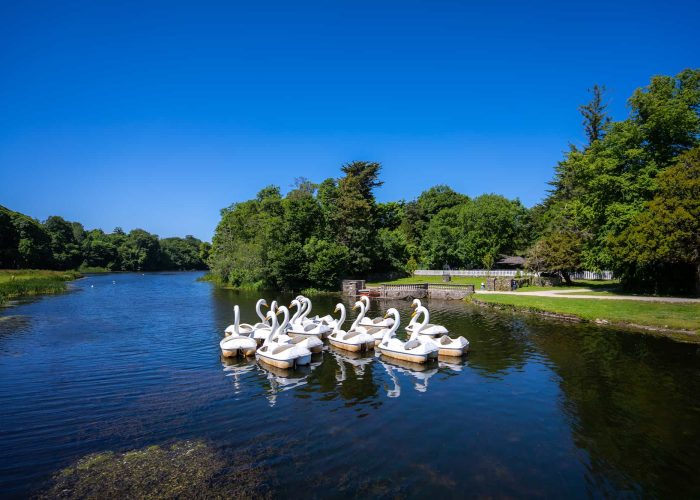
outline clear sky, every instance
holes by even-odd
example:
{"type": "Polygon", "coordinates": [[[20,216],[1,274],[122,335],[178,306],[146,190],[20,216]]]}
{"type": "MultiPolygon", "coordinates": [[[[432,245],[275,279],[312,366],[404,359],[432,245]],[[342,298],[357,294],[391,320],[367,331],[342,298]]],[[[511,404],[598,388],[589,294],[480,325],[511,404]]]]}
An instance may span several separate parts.
{"type": "Polygon", "coordinates": [[[533,205],[543,198],[552,170],[569,143],[582,144],[583,136],[577,106],[588,99],[586,89],[595,83],[607,85],[613,118],[626,116],[626,98],[654,74],[675,74],[685,67],[700,67],[699,1],[570,2],[305,1],[188,2],[26,1],[0,1],[0,203],[43,220],[54,213],[102,229],[142,227],[163,237],[190,234],[210,240],[222,207],[252,197],[262,187],[273,182],[287,191],[296,176],[318,181],[339,174],[339,165],[352,160],[380,161],[385,184],[377,193],[380,200],[411,199],[433,184],[445,183],[470,196],[492,191],[533,205]]]}

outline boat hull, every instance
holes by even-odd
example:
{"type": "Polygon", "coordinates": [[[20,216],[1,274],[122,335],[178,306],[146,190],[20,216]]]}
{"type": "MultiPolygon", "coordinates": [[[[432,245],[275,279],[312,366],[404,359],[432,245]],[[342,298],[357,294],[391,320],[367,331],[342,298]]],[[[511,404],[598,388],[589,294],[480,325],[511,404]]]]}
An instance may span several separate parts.
{"type": "Polygon", "coordinates": [[[333,346],[347,351],[354,352],[363,352],[374,349],[374,342],[360,343],[348,343],[329,337],[329,343],[333,346]]]}
{"type": "Polygon", "coordinates": [[[404,352],[400,352],[387,349],[379,346],[380,353],[384,356],[414,363],[422,364],[426,363],[430,359],[434,359],[438,357],[438,352],[436,351],[424,354],[413,354],[404,352]]]}
{"type": "Polygon", "coordinates": [[[242,356],[243,357],[249,357],[254,356],[256,352],[256,348],[242,348],[238,349],[222,349],[222,355],[227,358],[242,356]]]}

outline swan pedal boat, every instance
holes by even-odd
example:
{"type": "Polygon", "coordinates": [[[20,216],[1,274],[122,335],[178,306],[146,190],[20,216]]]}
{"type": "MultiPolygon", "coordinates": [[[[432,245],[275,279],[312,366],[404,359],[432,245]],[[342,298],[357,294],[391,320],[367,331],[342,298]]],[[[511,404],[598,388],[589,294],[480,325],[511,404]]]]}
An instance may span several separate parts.
{"type": "Polygon", "coordinates": [[[368,326],[361,323],[364,320],[367,308],[366,304],[360,300],[353,305],[353,309],[359,309],[360,311],[355,321],[349,330],[369,334],[374,338],[375,348],[382,340],[384,335],[391,327],[368,326]]]}
{"type": "Polygon", "coordinates": [[[338,303],[335,308],[334,312],[340,311],[340,317],[335,327],[332,332],[328,337],[329,343],[333,346],[345,350],[353,352],[365,352],[374,349],[375,344],[375,340],[371,335],[354,329],[358,320],[352,325],[350,331],[345,331],[341,329],[342,325],[345,321],[346,317],[346,311],[343,303],[338,303]]]}
{"type": "MultiPolygon", "coordinates": [[[[447,328],[441,325],[433,324],[429,323],[429,319],[425,326],[423,332],[424,335],[444,335],[449,333],[447,328]]],[[[413,315],[409,323],[405,328],[406,332],[412,333],[415,326],[417,322],[417,316],[413,315]]],[[[412,308],[417,308],[422,306],[421,299],[414,299],[412,303],[412,308]]]]}
{"type": "Polygon", "coordinates": [[[296,336],[307,337],[325,338],[332,332],[329,326],[312,322],[305,317],[310,312],[310,301],[301,301],[294,299],[289,307],[296,307],[295,313],[288,325],[286,332],[289,336],[296,337],[296,336]]]}
{"type": "Polygon", "coordinates": [[[285,307],[280,307],[278,314],[281,313],[284,315],[283,323],[278,327],[278,331],[274,340],[280,344],[291,344],[306,348],[313,354],[322,353],[324,345],[322,340],[315,336],[290,336],[289,332],[286,328],[289,322],[289,310],[285,307]]]}
{"type": "Polygon", "coordinates": [[[234,305],[234,311],[235,321],[231,333],[220,341],[220,346],[223,356],[227,358],[239,356],[254,356],[257,349],[257,344],[254,339],[247,335],[241,335],[239,332],[239,326],[240,310],[238,305],[234,305]]]}
{"type": "Polygon", "coordinates": [[[438,355],[438,348],[432,341],[416,338],[417,334],[414,332],[411,339],[405,342],[395,337],[395,332],[398,327],[400,320],[399,312],[394,308],[387,310],[387,316],[392,315],[395,321],[393,326],[385,332],[384,337],[377,347],[382,355],[392,358],[415,363],[423,364],[432,359],[437,359],[438,355]]]}
{"type": "Polygon", "coordinates": [[[278,368],[287,369],[310,364],[312,355],[310,350],[297,344],[282,344],[273,339],[279,330],[275,312],[269,311],[268,316],[272,324],[272,327],[262,346],[256,350],[256,355],[257,359],[262,362],[278,368]]]}
{"type": "Polygon", "coordinates": [[[425,333],[429,318],[429,311],[420,304],[412,314],[412,319],[416,319],[423,314],[423,320],[420,322],[416,322],[410,338],[417,338],[424,341],[433,343],[437,346],[439,355],[443,356],[460,357],[464,355],[469,349],[469,341],[462,336],[454,339],[446,335],[431,333],[436,330],[428,330],[429,333],[425,333]]]}
{"type": "MultiPolygon", "coordinates": [[[[388,328],[392,326],[394,322],[393,318],[377,317],[374,318],[364,317],[364,315],[360,323],[361,326],[378,327],[386,327],[388,328]]],[[[365,296],[361,296],[360,299],[365,305],[365,314],[369,311],[370,307],[370,301],[369,297],[365,296]]]]}

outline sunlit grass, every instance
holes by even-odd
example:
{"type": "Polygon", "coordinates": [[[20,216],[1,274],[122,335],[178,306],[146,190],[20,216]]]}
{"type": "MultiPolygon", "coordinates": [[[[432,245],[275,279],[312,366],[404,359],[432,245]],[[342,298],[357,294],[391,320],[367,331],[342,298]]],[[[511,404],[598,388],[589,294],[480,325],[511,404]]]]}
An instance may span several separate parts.
{"type": "Polygon", "coordinates": [[[700,304],[684,303],[669,303],[627,300],[604,300],[546,297],[500,294],[484,294],[475,296],[477,300],[482,302],[512,306],[519,308],[563,314],[570,314],[589,321],[606,320],[615,323],[625,323],[664,328],[689,330],[700,333],[700,304]]]}
{"type": "Polygon", "coordinates": [[[65,290],[66,286],[65,282],[81,277],[81,273],[74,271],[23,270],[0,270],[0,303],[12,299],[26,296],[30,296],[59,293],[65,290]]]}

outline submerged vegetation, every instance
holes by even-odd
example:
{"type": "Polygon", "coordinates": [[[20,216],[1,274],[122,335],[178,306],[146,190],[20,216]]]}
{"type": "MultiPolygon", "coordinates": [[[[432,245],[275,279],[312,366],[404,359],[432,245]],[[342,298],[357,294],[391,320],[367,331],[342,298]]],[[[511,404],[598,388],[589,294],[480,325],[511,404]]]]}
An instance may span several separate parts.
{"type": "Polygon", "coordinates": [[[84,272],[178,270],[205,269],[210,245],[191,236],[160,239],[156,236],[141,229],[135,229],[127,233],[116,227],[112,233],[106,233],[99,229],[85,230],[81,223],[68,221],[58,216],[52,216],[42,223],[28,216],[0,206],[0,268],[16,269],[25,268],[36,268],[61,270],[78,269],[84,272]]]}
{"type": "Polygon", "coordinates": [[[356,161],[341,167],[342,176],[315,184],[302,177],[285,197],[278,186],[267,186],[253,199],[223,208],[208,263],[217,282],[238,287],[301,289],[305,288],[336,289],[341,277],[368,278],[374,282],[389,274],[409,274],[417,268],[492,268],[500,254],[525,255],[530,270],[560,273],[568,283],[571,271],[612,269],[625,288],[660,293],[700,293],[700,70],[684,70],[676,76],[654,76],[648,86],[636,90],[629,100],[630,115],[624,120],[614,121],[607,114],[603,87],[594,86],[592,102],[581,107],[588,143],[582,147],[573,146],[556,168],[551,191],[544,202],[528,210],[519,202],[491,193],[471,198],[443,185],[427,189],[415,200],[377,203],[373,191],[381,184],[379,163],[356,161]]]}
{"type": "Polygon", "coordinates": [[[50,487],[39,498],[92,498],[97,499],[116,498],[264,498],[269,496],[265,483],[265,470],[239,455],[233,467],[209,445],[200,441],[181,441],[166,447],[154,446],[122,453],[107,452],[88,455],[69,467],[56,474],[50,487]]]}
{"type": "Polygon", "coordinates": [[[16,298],[46,294],[53,294],[62,292],[66,290],[66,282],[81,277],[81,274],[75,271],[19,270],[0,270],[0,304],[8,300],[16,298]]]}

